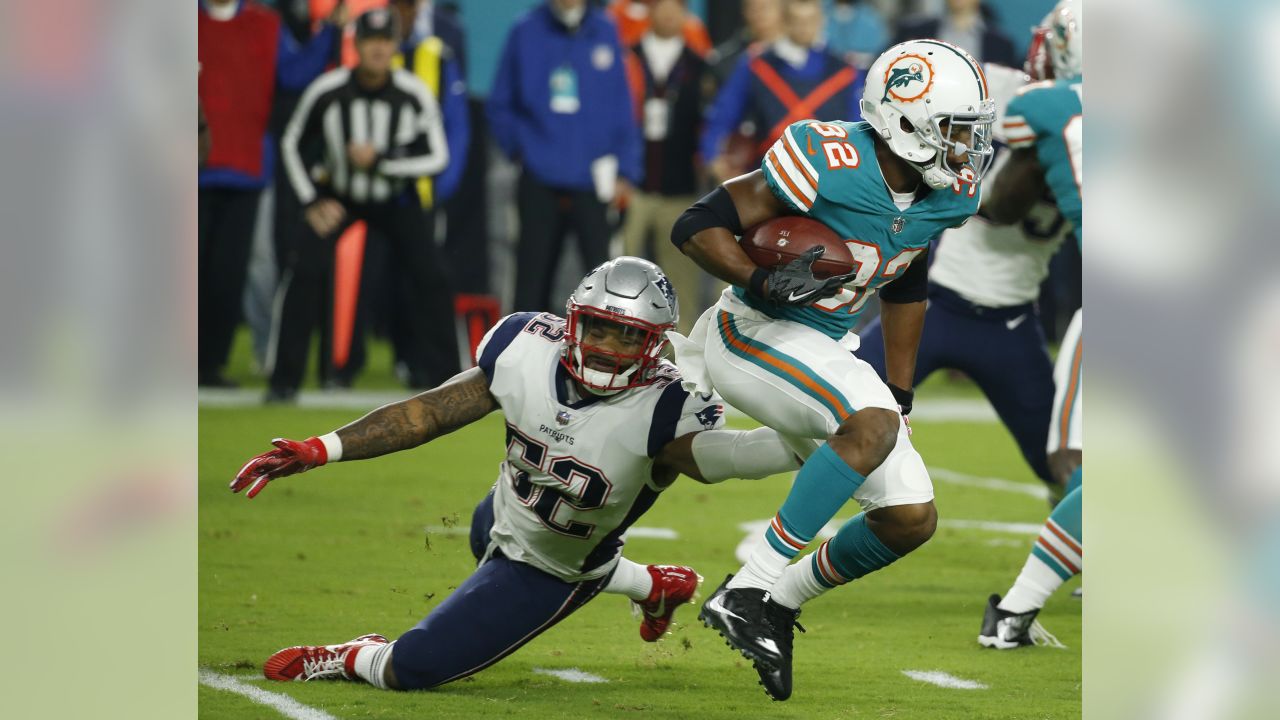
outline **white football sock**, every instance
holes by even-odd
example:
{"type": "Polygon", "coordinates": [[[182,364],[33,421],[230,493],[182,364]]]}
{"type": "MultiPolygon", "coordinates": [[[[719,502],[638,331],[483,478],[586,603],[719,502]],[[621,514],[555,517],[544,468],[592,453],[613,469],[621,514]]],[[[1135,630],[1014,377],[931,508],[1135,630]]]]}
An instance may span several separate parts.
{"type": "Polygon", "coordinates": [[[998,605],[1000,609],[1016,613],[1023,613],[1043,607],[1048,598],[1064,581],[1054,570],[1033,554],[1031,554],[1012,587],[998,605]]]}
{"type": "Polygon", "coordinates": [[[819,583],[814,574],[812,565],[815,561],[816,553],[810,553],[784,569],[781,578],[773,587],[770,592],[771,599],[790,609],[797,609],[804,603],[832,589],[819,583]]]}
{"type": "Polygon", "coordinates": [[[620,557],[616,568],[609,581],[602,591],[607,593],[622,594],[634,601],[641,602],[647,599],[652,589],[652,577],[648,571],[647,566],[637,564],[624,557],[620,557]]]}
{"type": "Polygon", "coordinates": [[[737,572],[727,585],[729,589],[748,587],[769,590],[777,583],[790,562],[789,558],[775,551],[762,533],[745,565],[737,572]]]}
{"type": "Polygon", "coordinates": [[[353,667],[355,674],[360,678],[380,689],[390,689],[385,680],[385,670],[387,663],[391,660],[394,641],[392,643],[360,647],[353,651],[357,653],[354,660],[353,667]]]}

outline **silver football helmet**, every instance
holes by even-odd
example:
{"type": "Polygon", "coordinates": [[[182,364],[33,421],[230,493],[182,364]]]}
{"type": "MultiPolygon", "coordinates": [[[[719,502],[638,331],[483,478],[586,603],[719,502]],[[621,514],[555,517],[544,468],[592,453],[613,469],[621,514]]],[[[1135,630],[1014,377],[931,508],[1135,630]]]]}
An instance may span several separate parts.
{"type": "Polygon", "coordinates": [[[567,303],[568,332],[562,362],[573,377],[594,394],[606,395],[651,383],[667,341],[664,334],[679,320],[675,289],[658,266],[644,259],[625,256],[604,263],[587,274],[570,296],[567,303]]]}

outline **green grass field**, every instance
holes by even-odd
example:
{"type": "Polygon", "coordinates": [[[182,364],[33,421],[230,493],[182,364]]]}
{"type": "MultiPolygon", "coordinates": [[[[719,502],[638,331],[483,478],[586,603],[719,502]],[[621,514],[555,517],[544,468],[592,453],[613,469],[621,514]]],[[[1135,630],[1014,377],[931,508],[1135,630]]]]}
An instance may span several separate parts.
{"type": "MultiPolygon", "coordinates": [[[[262,661],[281,646],[339,642],[370,631],[396,637],[430,611],[474,568],[465,537],[472,509],[492,482],[502,453],[502,424],[498,415],[415,451],[369,461],[339,464],[277,482],[252,502],[226,489],[239,465],[277,436],[304,437],[329,430],[353,418],[353,412],[282,408],[204,409],[200,411],[200,551],[199,665],[339,718],[637,717],[678,718],[1067,718],[1081,715],[1081,604],[1068,596],[1077,580],[1053,597],[1039,618],[1069,649],[982,650],[975,641],[987,593],[1005,591],[1021,566],[1034,536],[1016,528],[976,529],[971,521],[1040,525],[1047,513],[1045,502],[1028,494],[957,484],[954,472],[1036,485],[1001,425],[989,423],[915,423],[915,443],[930,466],[953,472],[934,474],[942,525],[931,542],[901,562],[806,604],[801,620],[809,632],[796,635],[795,696],[784,704],[766,698],[751,667],[696,621],[696,605],[681,609],[673,633],[658,644],[643,643],[624,597],[606,594],[495,666],[461,682],[426,692],[392,693],[353,683],[274,684],[260,678],[262,661]],[[905,670],[939,671],[988,686],[984,689],[949,689],[908,678],[905,670]],[[533,669],[580,669],[608,680],[604,684],[578,684],[535,673],[533,669]]],[[[787,477],[704,486],[682,478],[636,526],[676,529],[678,540],[636,538],[626,543],[626,555],[637,562],[691,564],[706,578],[703,596],[738,566],[733,550],[746,535],[739,524],[770,518],[789,489],[787,477]]],[[[199,687],[200,716],[209,718],[276,718],[284,715],[233,692],[199,687]]],[[[933,382],[916,405],[937,394],[970,395],[933,382]]]]}

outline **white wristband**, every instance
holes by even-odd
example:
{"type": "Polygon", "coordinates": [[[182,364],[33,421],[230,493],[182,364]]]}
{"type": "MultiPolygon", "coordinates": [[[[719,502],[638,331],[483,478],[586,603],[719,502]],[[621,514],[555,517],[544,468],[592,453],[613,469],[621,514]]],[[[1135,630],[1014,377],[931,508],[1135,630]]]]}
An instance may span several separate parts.
{"type": "Polygon", "coordinates": [[[336,462],[342,460],[342,444],[336,432],[332,432],[318,437],[326,449],[327,457],[327,462],[336,462]]]}
{"type": "Polygon", "coordinates": [[[769,428],[759,428],[751,431],[714,430],[699,432],[692,441],[692,453],[705,482],[714,483],[730,478],[759,479],[799,468],[799,462],[791,448],[784,442],[777,432],[769,428]]]}

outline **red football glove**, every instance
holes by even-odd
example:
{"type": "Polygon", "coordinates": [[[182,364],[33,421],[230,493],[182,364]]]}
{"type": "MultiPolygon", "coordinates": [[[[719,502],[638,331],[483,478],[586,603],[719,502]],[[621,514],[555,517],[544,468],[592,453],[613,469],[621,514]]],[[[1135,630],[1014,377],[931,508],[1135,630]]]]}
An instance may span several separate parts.
{"type": "Polygon", "coordinates": [[[257,456],[244,465],[230,484],[230,488],[235,494],[248,487],[247,498],[253,498],[273,479],[300,473],[325,464],[328,459],[327,451],[322,441],[315,436],[304,442],[280,438],[271,440],[276,449],[257,456]]]}

